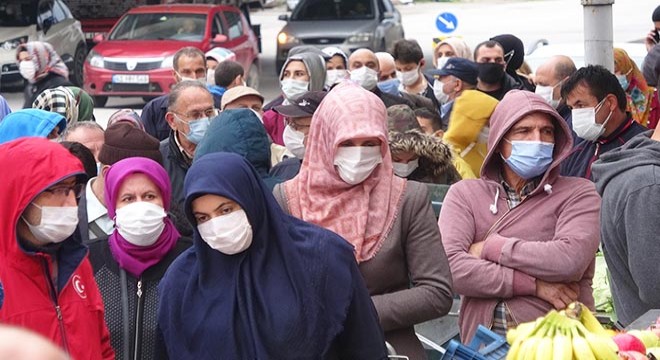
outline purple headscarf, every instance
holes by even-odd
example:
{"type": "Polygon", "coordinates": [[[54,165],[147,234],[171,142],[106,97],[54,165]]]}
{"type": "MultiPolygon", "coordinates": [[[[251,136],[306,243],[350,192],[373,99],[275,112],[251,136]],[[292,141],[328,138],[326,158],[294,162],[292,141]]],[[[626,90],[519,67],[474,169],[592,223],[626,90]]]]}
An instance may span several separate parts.
{"type": "MultiPolygon", "coordinates": [[[[113,256],[121,268],[127,271],[133,276],[138,277],[147,269],[162,260],[165,256],[175,245],[180,236],[171,220],[167,216],[164,220],[165,228],[155,243],[145,247],[133,245],[124,239],[115,228],[109,239],[109,246],[113,256]]],[[[170,180],[166,171],[161,165],[151,159],[139,157],[132,157],[120,161],[111,166],[105,176],[105,201],[108,211],[108,217],[115,219],[115,210],[118,192],[124,180],[130,175],[138,173],[146,175],[159,189],[162,197],[165,211],[169,210],[171,199],[171,189],[170,180]]]]}

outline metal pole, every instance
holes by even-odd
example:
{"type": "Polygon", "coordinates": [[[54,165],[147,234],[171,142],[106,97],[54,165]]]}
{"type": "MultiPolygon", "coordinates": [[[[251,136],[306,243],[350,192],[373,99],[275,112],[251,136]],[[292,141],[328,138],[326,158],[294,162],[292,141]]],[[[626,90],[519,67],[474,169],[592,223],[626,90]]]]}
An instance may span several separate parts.
{"type": "Polygon", "coordinates": [[[580,0],[583,7],[584,25],[585,65],[601,65],[613,72],[614,71],[613,48],[613,33],[612,6],[615,0],[580,0]]]}

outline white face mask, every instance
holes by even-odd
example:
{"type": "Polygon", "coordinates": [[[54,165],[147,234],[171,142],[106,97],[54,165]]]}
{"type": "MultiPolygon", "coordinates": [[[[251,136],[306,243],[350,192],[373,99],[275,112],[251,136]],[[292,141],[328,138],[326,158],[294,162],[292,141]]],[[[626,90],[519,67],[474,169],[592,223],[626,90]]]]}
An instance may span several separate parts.
{"type": "Polygon", "coordinates": [[[154,244],[165,228],[165,223],[163,219],[166,217],[165,210],[160,206],[149,202],[139,201],[130,204],[116,210],[115,224],[119,233],[125,240],[134,245],[144,247],[149,246],[154,244]]]}
{"type": "Polygon", "coordinates": [[[30,224],[24,217],[23,220],[26,224],[31,232],[37,240],[43,244],[56,243],[61,243],[73,234],[78,224],[78,206],[72,206],[58,207],[50,206],[41,206],[31,203],[41,210],[41,219],[39,224],[35,225],[30,224]]]}
{"type": "Polygon", "coordinates": [[[291,126],[287,125],[283,133],[283,139],[285,147],[298,159],[303,159],[305,152],[304,140],[305,136],[302,132],[293,129],[291,126]]]}
{"type": "Polygon", "coordinates": [[[185,77],[180,74],[181,73],[175,72],[178,76],[180,78],[180,82],[187,81],[196,81],[204,85],[206,85],[206,78],[199,78],[185,77]]]}
{"type": "Polygon", "coordinates": [[[32,83],[34,82],[36,74],[36,68],[34,62],[30,60],[24,60],[19,63],[19,71],[20,75],[28,81],[32,83]]]}
{"type": "Polygon", "coordinates": [[[304,94],[308,92],[309,86],[309,81],[303,81],[291,79],[284,79],[280,81],[281,89],[287,99],[291,101],[296,99],[304,94]]]}
{"type": "Polygon", "coordinates": [[[477,141],[479,143],[487,144],[488,142],[489,132],[490,128],[488,126],[484,126],[481,130],[478,136],[477,141]]]}
{"type": "Polygon", "coordinates": [[[233,255],[244,251],[251,245],[253,236],[252,229],[244,210],[237,210],[227,215],[219,216],[211,219],[197,226],[199,232],[203,240],[213,249],[227,255],[233,255]]]}
{"type": "Polygon", "coordinates": [[[444,104],[448,103],[451,99],[450,98],[451,95],[444,92],[444,83],[438,79],[437,78],[434,82],[433,87],[434,94],[436,98],[440,103],[440,104],[444,104]]]}
{"type": "Polygon", "coordinates": [[[335,156],[334,163],[337,167],[338,173],[342,180],[351,185],[355,185],[361,183],[367,179],[376,167],[376,166],[382,162],[381,146],[349,146],[347,147],[339,147],[335,156]]]}
{"type": "Polygon", "coordinates": [[[573,129],[577,136],[589,141],[596,141],[605,131],[605,127],[612,115],[611,111],[606,120],[601,124],[596,124],[596,115],[605,99],[603,99],[596,107],[576,109],[572,109],[572,123],[573,129]]]}
{"type": "Polygon", "coordinates": [[[419,66],[414,69],[409,71],[402,72],[398,71],[396,71],[397,78],[399,78],[404,86],[410,86],[417,82],[419,78],[419,66]]]}
{"type": "Polygon", "coordinates": [[[213,69],[208,69],[207,72],[207,76],[206,81],[208,85],[216,85],[215,80],[215,70],[213,69]]]}
{"type": "Polygon", "coordinates": [[[377,85],[378,79],[378,75],[377,71],[369,68],[365,66],[360,67],[360,68],[350,71],[350,79],[358,84],[362,87],[367,90],[372,90],[377,85]]]}
{"type": "Polygon", "coordinates": [[[554,108],[557,108],[559,105],[559,100],[557,100],[553,99],[553,95],[554,89],[555,87],[551,86],[547,86],[537,85],[535,91],[536,94],[540,96],[550,105],[554,108]]]}
{"type": "Polygon", "coordinates": [[[393,168],[395,175],[404,178],[408,177],[413,172],[419,167],[419,158],[411,160],[407,163],[393,162],[393,168]]]}
{"type": "Polygon", "coordinates": [[[339,69],[336,69],[332,70],[327,70],[325,86],[329,88],[330,87],[337,83],[341,82],[342,80],[346,79],[347,75],[347,70],[339,69]]]}
{"type": "Polygon", "coordinates": [[[437,66],[435,67],[438,69],[442,69],[445,65],[449,59],[451,57],[448,57],[444,56],[446,57],[441,57],[436,59],[437,66]]]}

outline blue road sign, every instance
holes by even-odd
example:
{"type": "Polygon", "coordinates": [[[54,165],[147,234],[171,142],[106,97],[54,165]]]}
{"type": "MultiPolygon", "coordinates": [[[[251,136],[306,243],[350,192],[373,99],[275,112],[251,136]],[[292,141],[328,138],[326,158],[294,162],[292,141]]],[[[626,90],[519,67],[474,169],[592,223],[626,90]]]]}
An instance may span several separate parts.
{"type": "Polygon", "coordinates": [[[450,33],[456,30],[458,24],[456,16],[449,12],[445,12],[440,14],[436,17],[436,26],[438,30],[444,33],[450,33]]]}

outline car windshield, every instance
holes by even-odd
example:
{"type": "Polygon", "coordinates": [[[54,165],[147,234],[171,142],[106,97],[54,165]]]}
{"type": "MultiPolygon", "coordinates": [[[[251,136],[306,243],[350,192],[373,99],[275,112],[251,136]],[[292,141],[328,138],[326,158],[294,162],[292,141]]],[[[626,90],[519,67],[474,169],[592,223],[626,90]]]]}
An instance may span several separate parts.
{"type": "Polygon", "coordinates": [[[21,1],[13,0],[3,0],[0,4],[0,27],[23,27],[36,24],[36,8],[37,2],[33,0],[25,0],[21,1]]]}
{"type": "Polygon", "coordinates": [[[373,19],[375,15],[373,0],[303,0],[295,9],[290,20],[299,21],[338,20],[358,20],[373,19]]]}
{"type": "Polygon", "coordinates": [[[109,37],[110,40],[169,40],[192,41],[202,41],[206,26],[206,15],[202,14],[151,13],[146,14],[129,14],[124,17],[112,32],[109,37]]]}

